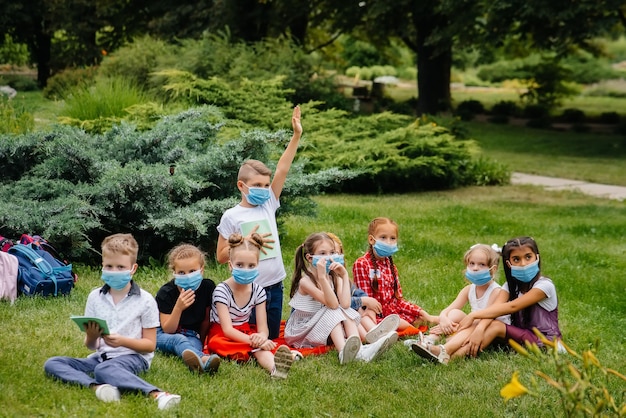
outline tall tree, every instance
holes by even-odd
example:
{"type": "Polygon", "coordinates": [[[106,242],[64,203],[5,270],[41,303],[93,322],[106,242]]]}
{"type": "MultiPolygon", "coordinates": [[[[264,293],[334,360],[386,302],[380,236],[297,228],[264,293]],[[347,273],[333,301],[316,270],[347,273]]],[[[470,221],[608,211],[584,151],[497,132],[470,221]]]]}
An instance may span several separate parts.
{"type": "MultiPolygon", "coordinates": [[[[503,41],[512,34],[526,37],[531,45],[537,48],[566,50],[572,45],[585,45],[590,38],[618,23],[621,17],[620,10],[624,0],[434,0],[428,1],[406,0],[354,0],[338,2],[329,0],[320,0],[317,10],[324,10],[317,17],[328,20],[336,30],[351,31],[359,30],[375,43],[387,42],[391,37],[397,37],[416,53],[418,76],[417,92],[418,96],[417,112],[434,114],[451,108],[450,77],[453,49],[473,45],[479,48],[488,48],[503,41]]],[[[310,22],[314,25],[320,24],[314,19],[310,22]]]]}

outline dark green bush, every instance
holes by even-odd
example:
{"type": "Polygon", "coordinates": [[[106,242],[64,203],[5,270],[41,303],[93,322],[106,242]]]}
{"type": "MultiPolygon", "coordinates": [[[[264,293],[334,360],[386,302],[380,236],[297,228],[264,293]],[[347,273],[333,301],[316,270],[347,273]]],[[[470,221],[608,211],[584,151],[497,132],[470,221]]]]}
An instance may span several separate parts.
{"type": "Polygon", "coordinates": [[[33,77],[24,75],[14,74],[2,74],[0,77],[0,85],[8,85],[13,88],[19,92],[30,91],[35,91],[39,89],[36,81],[33,77]]]}
{"type": "Polygon", "coordinates": [[[609,124],[618,124],[620,121],[620,115],[616,112],[603,112],[602,114],[601,112],[599,119],[600,123],[609,124]]]}
{"type": "Polygon", "coordinates": [[[97,71],[97,67],[86,67],[84,68],[70,68],[54,75],[49,79],[47,84],[43,91],[43,95],[48,99],[57,100],[65,99],[71,92],[76,90],[76,89],[88,87],[94,84],[97,71]]]}
{"type": "MultiPolygon", "coordinates": [[[[265,160],[272,169],[290,136],[283,130],[273,133],[256,130],[218,141],[217,134],[226,122],[217,108],[208,106],[188,110],[177,115],[163,118],[153,129],[143,132],[124,122],[102,135],[93,135],[70,126],[57,126],[50,132],[0,137],[0,170],[9,174],[0,179],[0,235],[15,237],[26,231],[40,233],[66,250],[66,254],[76,260],[89,260],[97,257],[95,250],[105,235],[115,232],[132,232],[140,242],[144,261],[149,257],[161,258],[165,251],[181,241],[193,241],[213,253],[216,240],[216,226],[224,210],[232,206],[241,198],[235,186],[239,166],[246,158],[265,160]],[[174,176],[170,174],[170,165],[176,165],[174,176]]],[[[304,163],[292,166],[282,197],[281,214],[287,214],[295,207],[315,207],[309,196],[352,176],[351,172],[334,169],[304,173],[304,163]]],[[[283,117],[288,125],[290,110],[283,117]]]]}
{"type": "Polygon", "coordinates": [[[481,114],[485,113],[485,109],[483,105],[480,101],[476,100],[465,100],[458,105],[455,110],[455,115],[459,116],[463,120],[467,121],[473,119],[476,114],[481,114]]]}
{"type": "Polygon", "coordinates": [[[515,102],[511,101],[499,101],[494,104],[491,109],[490,113],[495,116],[515,116],[519,114],[519,106],[515,102]]]}
{"type": "Polygon", "coordinates": [[[522,111],[522,116],[525,118],[534,119],[547,118],[549,115],[549,110],[545,106],[537,104],[529,104],[524,107],[522,111]]]}
{"type": "Polygon", "coordinates": [[[580,123],[584,122],[586,117],[584,112],[580,109],[566,108],[563,112],[558,119],[564,122],[569,123],[580,123]]]}
{"type": "Polygon", "coordinates": [[[312,167],[318,169],[336,167],[361,171],[360,176],[342,183],[342,191],[364,193],[389,193],[452,188],[476,183],[477,178],[491,178],[496,183],[501,184],[509,180],[500,174],[507,169],[494,163],[493,168],[483,164],[476,165],[473,155],[477,145],[472,141],[458,140],[449,130],[427,117],[413,122],[408,117],[386,113],[347,119],[339,111],[332,114],[324,112],[323,119],[314,114],[308,120],[307,146],[302,150],[302,154],[310,159],[312,167]],[[479,172],[484,167],[488,172],[479,172]]]}

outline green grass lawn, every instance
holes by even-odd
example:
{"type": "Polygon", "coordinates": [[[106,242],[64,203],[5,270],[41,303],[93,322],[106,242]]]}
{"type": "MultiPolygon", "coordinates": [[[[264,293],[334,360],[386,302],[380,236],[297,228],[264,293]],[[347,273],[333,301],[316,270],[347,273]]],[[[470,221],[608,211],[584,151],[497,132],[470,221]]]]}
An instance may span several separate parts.
{"type": "Polygon", "coordinates": [[[550,130],[541,130],[520,126],[503,125],[481,122],[468,122],[464,125],[468,128],[470,136],[478,142],[484,155],[506,165],[513,171],[535,174],[626,186],[626,137],[622,136],[594,133],[561,132],[550,130]]]}
{"type": "MultiPolygon", "coordinates": [[[[383,196],[328,195],[315,198],[318,205],[318,217],[295,216],[284,219],[282,236],[283,253],[288,272],[292,272],[294,251],[309,233],[323,230],[335,232],[343,239],[348,265],[366,249],[367,225],[374,216],[392,216],[400,225],[400,250],[395,258],[405,297],[434,314],[446,306],[464,285],[462,256],[468,247],[478,242],[503,244],[507,239],[521,234],[534,236],[540,247],[543,271],[554,280],[558,292],[560,323],[566,342],[577,351],[587,349],[600,338],[601,350],[596,354],[601,363],[625,374],[626,370],[626,297],[624,275],[626,268],[626,214],[623,203],[566,192],[550,192],[530,186],[505,186],[501,187],[473,187],[452,191],[383,196]]],[[[180,360],[157,354],[145,379],[169,391],[183,395],[178,409],[161,415],[237,417],[277,416],[468,417],[516,417],[561,416],[557,393],[540,380],[540,397],[522,397],[504,403],[498,393],[517,369],[523,384],[528,385],[536,368],[553,375],[548,364],[538,364],[515,353],[487,352],[481,358],[452,361],[448,367],[427,363],[398,343],[376,363],[340,366],[335,351],[325,355],[309,357],[295,364],[286,382],[271,382],[264,370],[253,364],[223,363],[217,376],[192,376],[180,360]]],[[[160,415],[154,402],[138,395],[123,396],[120,404],[103,404],[88,390],[63,384],[45,378],[42,367],[46,358],[55,355],[86,356],[89,351],[82,346],[83,335],[68,316],[82,313],[88,292],[100,284],[98,268],[80,265],[78,285],[69,298],[20,298],[13,306],[0,302],[0,394],[1,416],[101,416],[142,417],[160,415]]],[[[144,267],[135,275],[139,283],[153,295],[168,276],[162,268],[144,267]]],[[[624,402],[624,384],[613,377],[596,376],[620,402],[624,402]]],[[[217,282],[229,276],[226,267],[209,264],[206,274],[217,282]]],[[[284,319],[289,314],[285,296],[284,319]]],[[[285,280],[287,296],[291,281],[285,280]]]]}

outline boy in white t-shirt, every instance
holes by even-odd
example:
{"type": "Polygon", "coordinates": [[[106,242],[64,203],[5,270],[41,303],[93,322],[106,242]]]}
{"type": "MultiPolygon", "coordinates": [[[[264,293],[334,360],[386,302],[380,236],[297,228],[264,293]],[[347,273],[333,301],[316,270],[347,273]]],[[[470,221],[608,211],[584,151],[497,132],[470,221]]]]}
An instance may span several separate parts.
{"type": "MultiPolygon", "coordinates": [[[[283,294],[283,281],[286,275],[281,252],[275,214],[280,205],[279,199],[288,173],[296,153],[302,132],[300,117],[300,109],[297,105],[293,110],[292,119],[293,135],[286,149],[278,161],[273,179],[271,170],[263,163],[257,160],[247,160],[241,166],[238,175],[237,186],[242,195],[241,202],[224,213],[218,226],[217,261],[225,264],[229,259],[228,237],[234,233],[249,235],[253,232],[261,233],[265,240],[265,244],[259,265],[259,276],[254,282],[264,287],[267,297],[266,309],[270,340],[278,337],[282,312],[283,294]]],[[[254,323],[255,317],[250,320],[254,323]]]]}

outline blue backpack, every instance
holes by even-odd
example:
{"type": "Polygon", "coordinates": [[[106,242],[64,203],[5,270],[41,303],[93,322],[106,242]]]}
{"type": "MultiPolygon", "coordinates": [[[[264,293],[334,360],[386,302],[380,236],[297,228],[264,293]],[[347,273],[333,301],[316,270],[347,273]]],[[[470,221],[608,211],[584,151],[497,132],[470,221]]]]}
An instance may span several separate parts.
{"type": "Polygon", "coordinates": [[[59,260],[39,245],[34,244],[15,244],[8,249],[8,253],[13,255],[18,258],[19,263],[18,272],[18,293],[30,296],[36,295],[47,296],[68,295],[74,286],[75,278],[72,272],[72,265],[59,260]]]}

